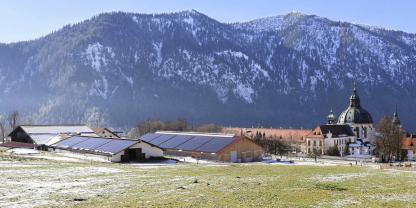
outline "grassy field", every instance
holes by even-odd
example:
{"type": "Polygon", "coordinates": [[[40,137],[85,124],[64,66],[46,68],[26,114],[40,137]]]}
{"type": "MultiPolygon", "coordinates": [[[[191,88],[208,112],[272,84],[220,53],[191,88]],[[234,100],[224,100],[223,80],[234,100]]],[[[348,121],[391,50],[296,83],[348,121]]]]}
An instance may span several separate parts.
{"type": "Polygon", "coordinates": [[[382,170],[372,168],[341,166],[290,166],[259,164],[217,166],[186,164],[167,167],[151,168],[140,168],[125,164],[83,163],[44,160],[38,159],[18,159],[0,155],[0,201],[1,207],[60,207],[64,206],[71,207],[416,207],[416,173],[382,170]]]}

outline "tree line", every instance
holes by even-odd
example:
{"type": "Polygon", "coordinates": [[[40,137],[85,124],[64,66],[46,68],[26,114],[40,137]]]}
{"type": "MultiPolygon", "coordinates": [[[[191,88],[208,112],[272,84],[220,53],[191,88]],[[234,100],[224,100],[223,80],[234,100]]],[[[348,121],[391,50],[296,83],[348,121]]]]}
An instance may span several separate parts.
{"type": "Polygon", "coordinates": [[[281,156],[286,155],[292,151],[293,150],[291,145],[281,137],[271,136],[266,137],[265,133],[262,133],[257,131],[253,138],[254,142],[260,145],[266,153],[273,155],[277,155],[281,156]]]}
{"type": "Polygon", "coordinates": [[[179,119],[169,121],[155,120],[148,120],[138,123],[129,133],[129,138],[136,138],[145,134],[149,133],[153,133],[157,131],[191,131],[209,133],[218,133],[222,132],[223,126],[211,123],[199,125],[194,127],[189,125],[186,119],[177,118],[179,119]]]}

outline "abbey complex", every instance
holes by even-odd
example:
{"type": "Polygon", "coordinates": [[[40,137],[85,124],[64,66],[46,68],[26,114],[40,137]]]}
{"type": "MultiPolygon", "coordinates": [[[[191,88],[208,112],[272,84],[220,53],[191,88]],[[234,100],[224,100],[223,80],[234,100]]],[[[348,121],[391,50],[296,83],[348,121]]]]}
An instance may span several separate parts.
{"type": "MultiPolygon", "coordinates": [[[[290,143],[294,153],[299,153],[305,155],[335,155],[347,158],[354,158],[369,159],[373,158],[376,152],[376,144],[377,132],[371,115],[361,104],[357,88],[354,84],[348,107],[337,117],[331,109],[329,113],[326,124],[322,124],[313,129],[284,129],[262,128],[248,128],[244,129],[238,128],[226,128],[225,133],[240,133],[252,138],[272,138],[290,143]]],[[[415,135],[408,134],[402,129],[399,117],[396,109],[391,120],[392,124],[400,128],[404,136],[401,149],[404,153],[406,159],[413,160],[416,149],[416,139],[415,135]]]]}

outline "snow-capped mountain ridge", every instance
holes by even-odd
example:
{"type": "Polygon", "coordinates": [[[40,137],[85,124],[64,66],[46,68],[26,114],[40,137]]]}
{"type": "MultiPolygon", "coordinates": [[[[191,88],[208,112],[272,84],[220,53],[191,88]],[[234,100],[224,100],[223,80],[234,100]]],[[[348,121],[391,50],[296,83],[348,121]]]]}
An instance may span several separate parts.
{"type": "MultiPolygon", "coordinates": [[[[68,26],[45,37],[34,41],[0,45],[0,80],[9,80],[0,83],[3,90],[1,94],[8,99],[0,100],[0,108],[6,111],[17,107],[39,123],[80,123],[99,117],[111,126],[122,126],[131,125],[140,120],[151,118],[169,119],[183,117],[195,122],[216,122],[227,125],[252,125],[260,123],[267,126],[312,126],[323,120],[328,109],[332,107],[340,112],[347,104],[353,80],[359,84],[359,91],[367,108],[376,118],[390,111],[398,98],[404,99],[401,108],[414,113],[416,81],[416,35],[407,33],[374,28],[343,22],[339,22],[316,16],[297,13],[265,18],[242,23],[222,23],[194,10],[167,14],[106,13],[74,25],[68,26]]],[[[404,114],[403,122],[416,123],[410,116],[404,114]]]]}

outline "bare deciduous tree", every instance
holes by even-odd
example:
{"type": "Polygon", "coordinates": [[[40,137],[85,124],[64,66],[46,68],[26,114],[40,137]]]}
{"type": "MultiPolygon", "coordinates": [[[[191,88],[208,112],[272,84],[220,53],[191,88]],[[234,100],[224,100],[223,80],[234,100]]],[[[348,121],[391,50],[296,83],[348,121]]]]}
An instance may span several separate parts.
{"type": "Polygon", "coordinates": [[[261,146],[262,146],[265,151],[270,154],[275,155],[279,155],[281,158],[283,155],[287,155],[290,152],[291,148],[290,144],[286,141],[285,141],[280,137],[272,137],[266,138],[265,134],[260,134],[262,133],[257,132],[254,141],[261,146]]]}
{"type": "Polygon", "coordinates": [[[379,122],[377,129],[378,134],[376,136],[376,151],[379,157],[384,161],[388,162],[392,161],[395,156],[396,160],[400,156],[402,141],[404,137],[404,133],[402,129],[397,125],[393,123],[391,118],[387,117],[383,117],[379,122]]]}
{"type": "Polygon", "coordinates": [[[204,124],[194,128],[189,127],[187,121],[184,119],[178,118],[178,119],[171,121],[151,120],[147,120],[140,123],[129,132],[129,137],[132,138],[136,138],[142,135],[149,133],[153,133],[157,131],[193,131],[211,133],[216,133],[221,132],[222,128],[222,126],[214,124],[204,124]]]}
{"type": "Polygon", "coordinates": [[[17,111],[13,111],[13,112],[9,114],[8,118],[7,118],[10,129],[13,130],[18,126],[19,120],[19,112],[17,111]]]}
{"type": "Polygon", "coordinates": [[[215,124],[203,124],[205,125],[201,125],[192,129],[192,131],[200,132],[213,133],[218,133],[222,132],[222,126],[215,124]]]}

